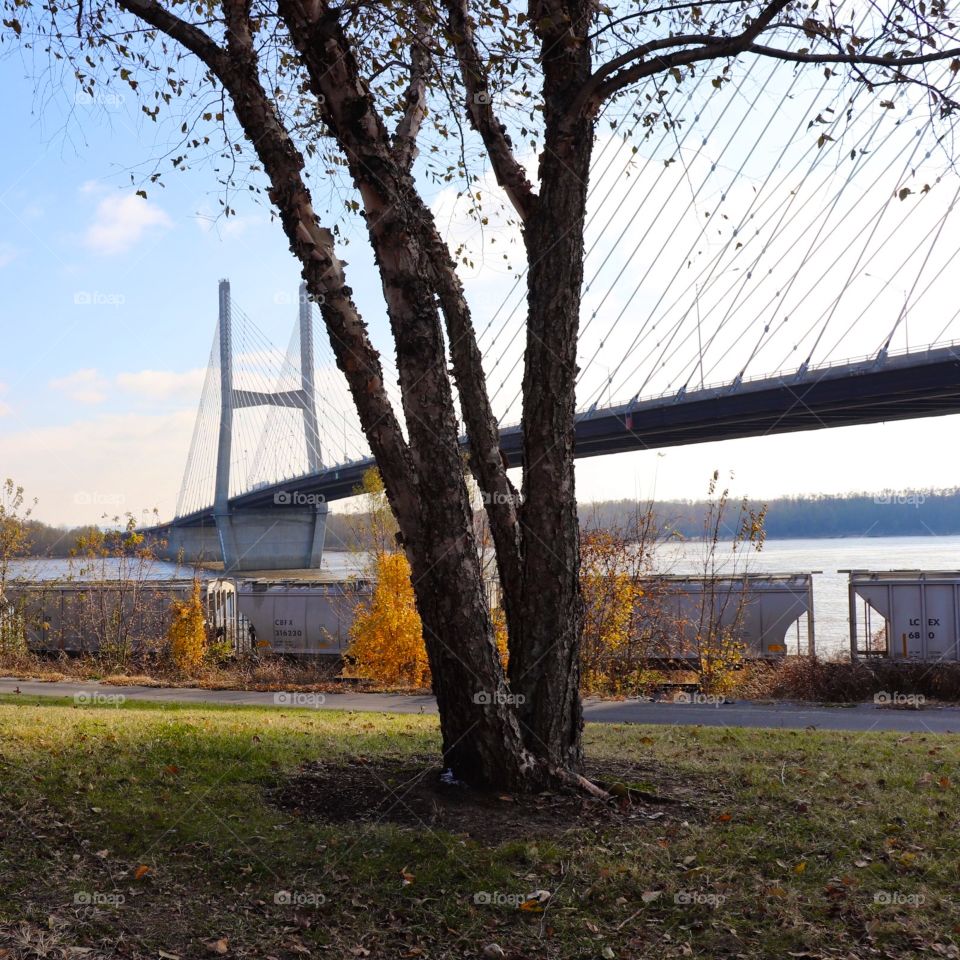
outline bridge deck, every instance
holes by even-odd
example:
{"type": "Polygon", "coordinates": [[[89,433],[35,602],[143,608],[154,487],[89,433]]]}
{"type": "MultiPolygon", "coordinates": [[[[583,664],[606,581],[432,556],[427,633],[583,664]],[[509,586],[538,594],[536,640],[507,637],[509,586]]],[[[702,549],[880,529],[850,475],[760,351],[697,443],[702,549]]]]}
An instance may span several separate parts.
{"type": "MultiPolygon", "coordinates": [[[[846,363],[636,401],[581,413],[576,420],[576,454],[578,458],[703,442],[879,422],[960,413],[960,349],[952,345],[894,356],[846,363]]],[[[260,508],[272,505],[277,491],[319,495],[330,501],[350,497],[373,462],[369,457],[244,493],[230,500],[231,509],[260,508]]],[[[501,430],[502,448],[512,467],[523,464],[522,434],[519,426],[508,426],[501,430]]],[[[212,508],[175,519],[171,526],[203,525],[212,521],[212,508]]]]}

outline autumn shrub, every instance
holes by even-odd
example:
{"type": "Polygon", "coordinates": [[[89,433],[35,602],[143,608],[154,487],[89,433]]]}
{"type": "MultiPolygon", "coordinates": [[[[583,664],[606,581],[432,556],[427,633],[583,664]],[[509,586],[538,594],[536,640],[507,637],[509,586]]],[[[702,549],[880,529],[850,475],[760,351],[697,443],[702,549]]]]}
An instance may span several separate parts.
{"type": "Polygon", "coordinates": [[[374,562],[376,582],[369,602],[359,604],[350,630],[351,642],[347,655],[356,673],[382,683],[420,687],[430,684],[430,674],[419,615],[416,608],[409,563],[404,553],[379,553],[374,562]]]}
{"type": "Polygon", "coordinates": [[[711,630],[698,644],[698,671],[701,690],[708,695],[720,696],[733,692],[737,685],[739,672],[744,662],[745,644],[737,639],[733,631],[720,628],[711,630]]]}
{"type": "MultiPolygon", "coordinates": [[[[16,663],[28,655],[24,618],[15,605],[11,604],[5,608],[0,609],[0,663],[16,663]]],[[[4,603],[0,598],[0,604],[4,603]]]]}
{"type": "Polygon", "coordinates": [[[33,507],[27,503],[23,488],[8,478],[0,486],[0,659],[7,663],[14,663],[27,656],[26,627],[22,600],[10,599],[8,589],[16,580],[13,574],[13,565],[30,547],[28,523],[33,507]]]}
{"type": "Polygon", "coordinates": [[[580,584],[584,607],[584,619],[580,653],[582,685],[584,693],[612,694],[641,693],[656,683],[658,677],[649,667],[653,636],[659,624],[658,603],[662,592],[659,583],[648,575],[652,564],[651,535],[652,513],[639,516],[636,528],[622,530],[596,529],[582,532],[580,584]]]}
{"type": "Polygon", "coordinates": [[[207,654],[207,639],[203,604],[201,597],[201,585],[199,581],[194,581],[191,597],[185,601],[176,600],[172,602],[172,620],[167,635],[170,659],[176,668],[187,675],[193,673],[201,667],[207,654]]]}
{"type": "Polygon", "coordinates": [[[884,660],[851,662],[848,658],[824,659],[816,657],[790,657],[779,663],[767,665],[756,664],[744,671],[738,690],[742,695],[757,698],[843,702],[869,701],[879,694],[918,696],[926,699],[956,702],[960,701],[960,663],[914,663],[884,660]]]}

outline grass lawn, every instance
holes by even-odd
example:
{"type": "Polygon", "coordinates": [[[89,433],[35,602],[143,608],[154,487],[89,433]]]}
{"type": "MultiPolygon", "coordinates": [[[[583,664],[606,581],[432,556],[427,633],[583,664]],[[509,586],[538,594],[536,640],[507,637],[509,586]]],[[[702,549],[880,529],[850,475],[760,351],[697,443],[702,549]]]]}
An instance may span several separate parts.
{"type": "Polygon", "coordinates": [[[0,958],[201,957],[541,958],[722,957],[960,957],[960,739],[946,736],[589,725],[585,740],[594,770],[633,771],[631,783],[654,799],[613,810],[583,800],[583,816],[554,817],[551,797],[523,804],[493,796],[471,814],[467,835],[414,797],[410,772],[437,762],[437,721],[429,717],[162,705],[76,706],[70,701],[9,696],[0,700],[0,958]],[[392,800],[377,817],[348,823],[329,796],[360,770],[392,800]]]}

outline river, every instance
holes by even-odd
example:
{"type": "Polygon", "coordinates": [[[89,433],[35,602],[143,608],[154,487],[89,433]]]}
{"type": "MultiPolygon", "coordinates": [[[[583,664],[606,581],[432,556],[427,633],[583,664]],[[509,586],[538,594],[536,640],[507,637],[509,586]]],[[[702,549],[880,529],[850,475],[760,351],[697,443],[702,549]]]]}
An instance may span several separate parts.
{"type": "MultiPolygon", "coordinates": [[[[858,569],[881,570],[899,569],[960,570],[960,536],[768,540],[761,551],[741,552],[736,572],[789,573],[821,571],[814,576],[814,605],[817,650],[822,656],[846,650],[849,646],[847,576],[841,570],[858,569]]],[[[680,573],[696,572],[702,566],[703,546],[692,542],[666,546],[660,549],[660,566],[663,572],[680,573]]],[[[81,574],[77,561],[41,559],[18,562],[13,574],[33,579],[56,579],[81,574]]],[[[357,571],[357,555],[338,551],[327,551],[317,579],[339,579],[357,571]]],[[[148,576],[157,579],[192,576],[192,569],[158,561],[150,566],[148,576]]],[[[117,575],[116,561],[107,561],[107,575],[117,575]]],[[[798,636],[792,632],[788,637],[790,652],[794,651],[798,636]]],[[[805,650],[805,630],[801,630],[800,648],[805,650]]]]}

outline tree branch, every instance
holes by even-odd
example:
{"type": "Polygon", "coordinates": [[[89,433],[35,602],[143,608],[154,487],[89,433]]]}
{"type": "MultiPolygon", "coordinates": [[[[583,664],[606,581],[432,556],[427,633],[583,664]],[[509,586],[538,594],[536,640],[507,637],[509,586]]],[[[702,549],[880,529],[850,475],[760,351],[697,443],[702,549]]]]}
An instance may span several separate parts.
{"type": "Polygon", "coordinates": [[[394,156],[399,167],[409,173],[418,154],[417,139],[422,122],[426,115],[426,79],[430,66],[430,54],[428,46],[428,26],[419,4],[413,14],[416,19],[416,24],[410,50],[410,83],[405,95],[406,105],[404,113],[394,133],[393,142],[394,156]]]}
{"type": "Polygon", "coordinates": [[[226,53],[212,38],[197,27],[179,18],[160,5],[156,0],[118,0],[118,5],[178,42],[197,56],[222,80],[221,71],[227,67],[226,53]]]}
{"type": "Polygon", "coordinates": [[[303,177],[304,159],[290,137],[259,78],[257,56],[252,41],[248,0],[224,0],[228,47],[226,52],[197,28],[169,12],[155,0],[118,0],[118,5],[186,47],[211,69],[231,96],[238,121],[261,162],[271,185],[268,196],[276,207],[292,252],[300,262],[309,293],[318,301],[340,369],[344,372],[366,435],[390,490],[391,503],[405,529],[415,531],[418,520],[418,496],[411,456],[384,387],[381,364],[344,278],[344,265],[335,254],[332,232],[319,224],[303,177]]]}
{"type": "Polygon", "coordinates": [[[449,27],[466,95],[465,107],[472,126],[481,135],[497,181],[505,191],[511,203],[524,223],[529,218],[537,201],[537,197],[523,167],[516,159],[510,137],[494,112],[489,87],[489,78],[476,44],[467,6],[467,0],[443,0],[448,14],[449,27]]]}
{"type": "Polygon", "coordinates": [[[587,110],[589,115],[595,115],[604,101],[628,85],[653,74],[702,60],[735,56],[745,51],[771,24],[774,20],[789,4],[790,0],[776,0],[764,8],[748,27],[734,37],[719,37],[700,34],[684,35],[652,41],[628,51],[597,69],[588,81],[574,105],[573,110],[587,110]],[[682,50],[648,61],[642,59],[658,51],[697,45],[694,50],[682,50]],[[626,66],[639,59],[642,63],[626,66]]]}
{"type": "Polygon", "coordinates": [[[928,54],[905,57],[897,57],[862,55],[801,53],[752,43],[744,52],[770,57],[790,62],[821,64],[872,65],[895,68],[925,64],[951,59],[960,58],[960,48],[953,48],[928,54]]]}
{"type": "MultiPolygon", "coordinates": [[[[428,280],[439,301],[446,326],[449,350],[471,447],[471,462],[488,501],[486,508],[497,547],[498,563],[504,576],[519,577],[520,532],[516,492],[507,475],[500,453],[498,426],[490,405],[481,357],[469,309],[448,248],[437,229],[434,217],[415,188],[409,171],[398,168],[384,128],[363,85],[358,69],[335,15],[321,12],[313,22],[301,0],[279,0],[278,5],[296,46],[301,53],[314,92],[323,96],[324,120],[337,137],[362,195],[371,243],[379,259],[399,355],[412,324],[409,305],[402,302],[403,291],[414,287],[420,278],[428,280]],[[416,260],[407,259],[407,251],[415,253],[416,260]]],[[[419,375],[410,389],[424,389],[419,375]]],[[[420,304],[425,310],[433,304],[420,304]]]]}

